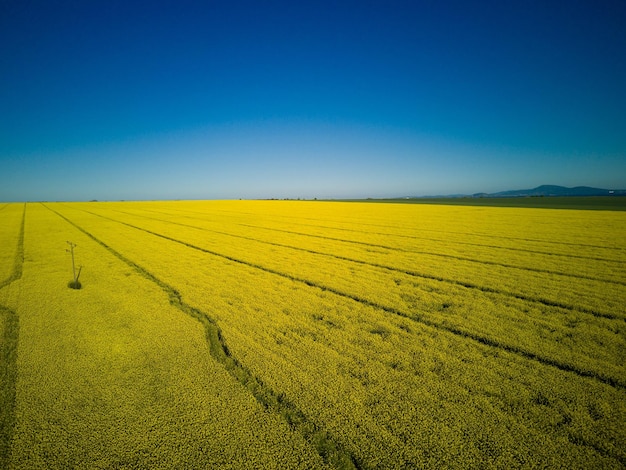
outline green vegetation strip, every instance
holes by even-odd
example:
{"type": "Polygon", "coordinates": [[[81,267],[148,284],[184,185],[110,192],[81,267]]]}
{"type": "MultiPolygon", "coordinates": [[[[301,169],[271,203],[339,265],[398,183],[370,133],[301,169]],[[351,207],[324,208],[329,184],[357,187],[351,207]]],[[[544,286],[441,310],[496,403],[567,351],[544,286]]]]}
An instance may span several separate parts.
{"type": "Polygon", "coordinates": [[[357,202],[380,203],[450,205],[475,206],[505,207],[585,210],[595,210],[622,211],[626,210],[626,196],[558,196],[536,197],[468,197],[446,198],[397,198],[385,199],[333,200],[337,202],[357,202]]]}
{"type": "Polygon", "coordinates": [[[357,469],[363,467],[326,432],[307,419],[307,417],[282,395],[275,392],[256,377],[235,358],[231,355],[219,328],[214,320],[205,313],[183,302],[180,293],[170,285],[164,282],[142,267],[115,250],[83,228],[61,214],[43,204],[48,209],[79,230],[143,276],[156,284],[167,293],[171,304],[200,322],[203,325],[211,356],[223,365],[233,377],[247,388],[264,408],[278,413],[313,446],[326,463],[338,469],[357,469]]]}
{"type": "MultiPolygon", "coordinates": [[[[17,367],[17,354],[19,334],[19,319],[18,314],[4,306],[0,305],[0,318],[3,329],[2,340],[0,344],[0,468],[8,468],[11,442],[15,423],[15,410],[17,367]]],[[[24,255],[24,235],[26,204],[24,204],[23,215],[18,238],[13,271],[11,275],[0,284],[0,289],[21,278],[24,255]]]]}
{"type": "MultiPolygon", "coordinates": [[[[519,347],[501,342],[495,339],[480,335],[457,327],[436,322],[428,319],[418,314],[412,315],[394,308],[377,303],[353,294],[342,291],[307,279],[301,278],[258,264],[249,262],[216,252],[146,229],[97,214],[90,214],[122,224],[143,232],[180,244],[199,251],[272,274],[328,292],[392,314],[397,315],[427,326],[454,334],[525,358],[536,361],[544,365],[555,367],[563,371],[570,372],[580,376],[594,379],[619,389],[626,389],[626,383],[620,379],[604,374],[589,370],[582,369],[573,365],[534,353],[519,347]]],[[[460,285],[468,287],[476,287],[487,292],[493,291],[464,283],[454,282],[460,285]]],[[[561,307],[561,305],[546,302],[547,305],[561,307]]],[[[57,213],[60,216],[77,227],[77,226],[63,216],[57,213]]]]}

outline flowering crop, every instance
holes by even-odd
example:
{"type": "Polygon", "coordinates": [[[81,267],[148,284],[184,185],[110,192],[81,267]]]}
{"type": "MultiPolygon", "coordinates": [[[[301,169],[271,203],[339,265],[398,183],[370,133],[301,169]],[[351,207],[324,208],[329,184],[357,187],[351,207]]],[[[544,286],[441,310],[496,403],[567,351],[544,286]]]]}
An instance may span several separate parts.
{"type": "Polygon", "coordinates": [[[167,292],[44,206],[29,204],[26,210],[23,275],[9,286],[17,292],[3,300],[19,318],[19,335],[16,376],[11,377],[16,392],[11,433],[9,468],[269,468],[323,468],[322,458],[278,416],[266,413],[254,397],[210,356],[202,326],[169,302],[167,292]],[[82,290],[67,289],[67,282],[72,276],[70,255],[65,252],[66,239],[75,241],[77,262],[84,266],[82,290]]]}
{"type": "MultiPolygon", "coordinates": [[[[101,331],[110,343],[124,321],[142,333],[140,353],[181,374],[182,360],[170,351],[197,351],[184,373],[185,393],[160,374],[152,393],[190,402],[181,418],[206,413],[196,400],[208,393],[188,384],[209,380],[219,396],[237,397],[223,415],[190,427],[188,438],[201,440],[236,421],[245,432],[222,438],[249,443],[248,459],[261,459],[262,450],[252,436],[265,436],[269,455],[286,465],[323,465],[367,468],[559,466],[572,467],[619,467],[626,464],[626,327],[626,215],[621,212],[448,206],[269,201],[90,203],[28,205],[27,232],[33,236],[25,251],[30,260],[49,257],[41,226],[50,227],[85,244],[84,296],[90,290],[119,310],[115,327],[102,322],[87,331],[101,331]],[[251,403],[236,405],[246,397],[267,410],[266,419],[250,422],[251,403]],[[291,428],[290,438],[277,438],[291,428]]],[[[51,311],[49,280],[34,277],[47,269],[42,263],[26,269],[17,310],[28,319],[36,311],[51,311]]],[[[17,420],[18,438],[27,443],[35,418],[17,420]]],[[[86,335],[87,318],[74,317],[64,328],[86,335]]],[[[32,389],[18,387],[17,416],[21,416],[32,389]]],[[[72,342],[56,352],[57,360],[79,347],[72,342]]],[[[26,351],[45,340],[24,335],[26,351]]],[[[84,310],[94,309],[92,296],[79,302],[92,302],[84,310]]],[[[169,448],[164,454],[173,459],[177,452],[169,448]]],[[[56,267],[48,275],[60,276],[56,267]]]]}

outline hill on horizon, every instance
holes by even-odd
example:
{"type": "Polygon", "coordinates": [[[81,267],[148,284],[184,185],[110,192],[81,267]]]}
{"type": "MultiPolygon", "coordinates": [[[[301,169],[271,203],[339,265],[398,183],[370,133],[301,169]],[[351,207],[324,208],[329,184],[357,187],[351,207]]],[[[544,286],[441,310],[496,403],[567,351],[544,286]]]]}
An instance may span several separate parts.
{"type": "Polygon", "coordinates": [[[445,197],[449,198],[468,197],[498,198],[519,197],[563,197],[576,196],[580,197],[591,196],[626,196],[626,189],[607,189],[584,186],[571,187],[567,187],[556,185],[541,185],[531,189],[509,190],[492,193],[456,194],[443,196],[422,196],[427,198],[432,197],[445,197]]]}

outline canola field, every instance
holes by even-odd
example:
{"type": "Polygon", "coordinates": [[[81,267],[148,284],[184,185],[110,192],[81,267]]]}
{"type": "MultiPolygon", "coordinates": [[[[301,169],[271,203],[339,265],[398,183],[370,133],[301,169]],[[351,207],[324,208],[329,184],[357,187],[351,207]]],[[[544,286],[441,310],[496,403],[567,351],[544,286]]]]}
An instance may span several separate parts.
{"type": "Polygon", "coordinates": [[[626,212],[606,211],[298,201],[176,201],[0,204],[0,468],[361,468],[626,468],[626,212]],[[76,264],[81,266],[81,290],[69,289],[73,269],[67,241],[75,243],[76,264]]]}

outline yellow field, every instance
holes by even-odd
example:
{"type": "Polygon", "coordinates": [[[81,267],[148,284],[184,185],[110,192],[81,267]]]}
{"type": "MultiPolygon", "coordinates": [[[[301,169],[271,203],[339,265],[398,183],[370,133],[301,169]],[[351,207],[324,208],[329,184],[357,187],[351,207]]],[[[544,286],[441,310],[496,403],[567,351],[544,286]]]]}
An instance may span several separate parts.
{"type": "Polygon", "coordinates": [[[357,203],[275,201],[0,204],[0,327],[2,370],[0,468],[506,468],[625,468],[626,454],[626,212],[357,203]],[[73,276],[66,241],[75,242],[82,290],[67,288],[73,276]]]}

